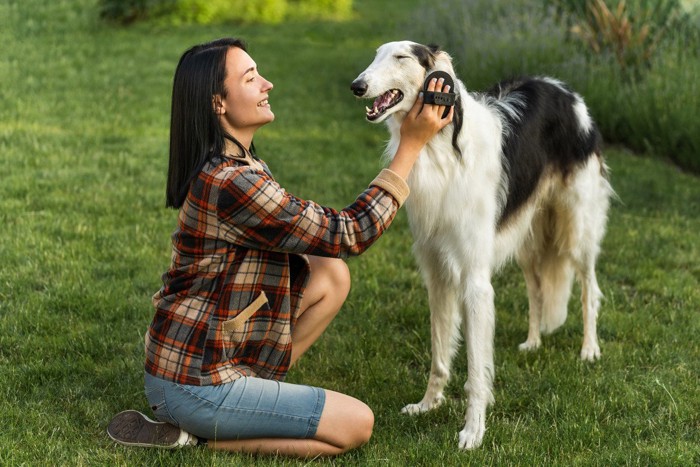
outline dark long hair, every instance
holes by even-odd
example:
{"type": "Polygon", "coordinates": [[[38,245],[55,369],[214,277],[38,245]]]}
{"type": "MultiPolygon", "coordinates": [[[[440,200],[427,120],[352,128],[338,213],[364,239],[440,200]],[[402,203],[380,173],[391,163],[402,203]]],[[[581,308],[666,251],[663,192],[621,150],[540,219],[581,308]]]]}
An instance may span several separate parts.
{"type": "Polygon", "coordinates": [[[174,77],[172,96],[169,160],[166,194],[166,207],[179,208],[183,204],[192,181],[211,158],[224,153],[226,139],[233,141],[244,151],[246,150],[238,141],[224,131],[214,110],[213,98],[216,94],[226,98],[224,83],[226,76],[226,55],[231,46],[247,51],[245,41],[232,38],[223,38],[210,42],[192,47],[183,54],[177,66],[174,77]]]}

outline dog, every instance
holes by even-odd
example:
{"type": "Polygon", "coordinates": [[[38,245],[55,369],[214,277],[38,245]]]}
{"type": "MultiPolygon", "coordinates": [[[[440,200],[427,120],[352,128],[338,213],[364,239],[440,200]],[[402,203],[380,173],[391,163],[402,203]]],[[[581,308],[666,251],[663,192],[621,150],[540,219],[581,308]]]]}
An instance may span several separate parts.
{"type": "Polygon", "coordinates": [[[565,322],[574,276],[580,281],[583,318],[583,342],[579,357],[588,362],[600,358],[596,324],[602,295],[596,277],[595,266],[606,227],[608,206],[613,192],[601,150],[602,138],[582,98],[560,81],[546,77],[513,79],[499,83],[485,93],[470,93],[455,74],[450,55],[438,47],[403,41],[380,45],[372,62],[351,84],[351,89],[357,97],[375,99],[365,118],[372,123],[386,122],[390,135],[385,155],[388,161],[398,148],[402,121],[414,103],[428,73],[441,70],[454,78],[454,120],[424,146],[407,180],[411,191],[405,205],[414,242],[413,250],[429,295],[432,364],[427,389],[420,403],[406,405],[401,412],[417,415],[435,408],[445,401],[443,390],[449,378],[462,324],[468,360],[468,379],[464,387],[468,400],[464,427],[459,434],[459,448],[476,449],[483,441],[487,406],[493,403],[495,306],[492,276],[509,260],[515,258],[524,275],[529,302],[529,323],[527,339],[518,347],[525,352],[541,346],[541,333],[551,333],[565,322]]]}

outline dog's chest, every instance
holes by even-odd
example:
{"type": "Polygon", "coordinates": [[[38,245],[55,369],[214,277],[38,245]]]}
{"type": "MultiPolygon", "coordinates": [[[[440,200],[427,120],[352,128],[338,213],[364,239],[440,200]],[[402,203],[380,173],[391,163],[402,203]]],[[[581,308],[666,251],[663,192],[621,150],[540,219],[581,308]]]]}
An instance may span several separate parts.
{"type": "Polygon", "coordinates": [[[464,175],[454,161],[450,161],[443,155],[438,155],[428,151],[423,152],[414,166],[408,181],[411,192],[406,204],[406,208],[414,235],[423,236],[450,234],[449,230],[453,228],[464,214],[464,192],[466,188],[463,182],[464,175]]]}

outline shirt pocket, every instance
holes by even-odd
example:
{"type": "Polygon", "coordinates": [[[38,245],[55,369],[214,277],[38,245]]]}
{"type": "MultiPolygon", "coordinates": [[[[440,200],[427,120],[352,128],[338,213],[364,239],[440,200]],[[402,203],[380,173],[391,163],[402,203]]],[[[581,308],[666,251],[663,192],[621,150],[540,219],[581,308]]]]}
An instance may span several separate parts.
{"type": "Polygon", "coordinates": [[[236,354],[241,353],[247,342],[253,340],[262,340],[261,336],[257,336],[262,332],[263,336],[267,334],[266,330],[258,329],[262,323],[266,329],[269,323],[265,323],[266,320],[255,319],[252,315],[261,310],[269,310],[269,302],[263,290],[252,303],[242,310],[233,318],[223,322],[221,326],[223,331],[225,356],[229,360],[233,359],[236,354]]]}

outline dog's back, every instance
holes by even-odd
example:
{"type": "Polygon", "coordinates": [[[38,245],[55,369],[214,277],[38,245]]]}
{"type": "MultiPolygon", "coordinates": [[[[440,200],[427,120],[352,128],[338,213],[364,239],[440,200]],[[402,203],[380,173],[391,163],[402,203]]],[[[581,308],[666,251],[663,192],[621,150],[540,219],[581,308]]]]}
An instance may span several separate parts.
{"type": "Polygon", "coordinates": [[[499,226],[504,224],[533,194],[545,174],[557,173],[565,179],[587,162],[590,156],[601,157],[601,136],[582,99],[561,82],[547,78],[532,78],[526,77],[500,82],[483,95],[483,102],[499,113],[504,127],[502,138],[502,163],[505,174],[507,198],[498,222],[499,226]]]}

